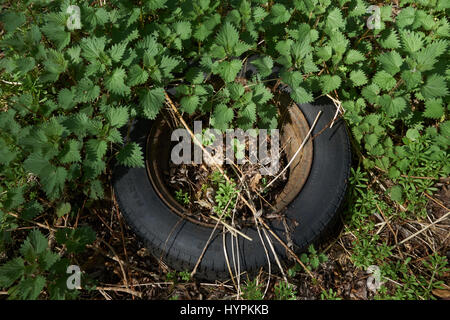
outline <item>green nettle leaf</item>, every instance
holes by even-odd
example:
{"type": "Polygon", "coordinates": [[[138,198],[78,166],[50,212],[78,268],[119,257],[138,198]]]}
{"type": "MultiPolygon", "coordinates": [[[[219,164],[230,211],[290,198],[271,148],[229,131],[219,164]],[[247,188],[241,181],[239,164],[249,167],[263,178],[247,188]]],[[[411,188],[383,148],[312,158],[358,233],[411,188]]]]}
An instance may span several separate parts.
{"type": "Polygon", "coordinates": [[[29,234],[25,241],[23,243],[20,248],[20,252],[24,257],[25,259],[29,260],[33,260],[39,255],[45,251],[48,247],[48,241],[46,237],[37,229],[33,229],[29,234]]]}
{"type": "Polygon", "coordinates": [[[95,200],[102,199],[104,196],[104,191],[102,182],[99,180],[93,180],[90,185],[90,187],[89,194],[90,198],[95,200]]]}
{"type": "Polygon", "coordinates": [[[219,14],[214,14],[214,15],[208,18],[198,25],[194,33],[193,34],[194,38],[200,41],[203,41],[213,32],[215,27],[220,23],[221,18],[219,14]]]}
{"type": "Polygon", "coordinates": [[[81,102],[87,102],[91,101],[95,99],[99,96],[100,92],[100,88],[98,85],[94,85],[94,84],[91,80],[87,78],[82,78],[84,79],[80,80],[76,88],[77,93],[76,95],[76,99],[81,102]]]}
{"type": "Polygon", "coordinates": [[[282,4],[277,3],[272,6],[270,14],[270,21],[275,24],[279,24],[288,22],[291,18],[291,14],[286,7],[282,4]]]}
{"type": "Polygon", "coordinates": [[[105,116],[108,121],[112,127],[116,127],[119,128],[125,125],[128,121],[129,117],[128,112],[128,108],[126,107],[109,107],[105,113],[105,116]]]}
{"type": "Polygon", "coordinates": [[[397,34],[396,30],[389,30],[387,34],[382,36],[380,40],[380,43],[383,48],[388,49],[396,49],[400,47],[400,42],[398,38],[398,34],[397,34]]]}
{"type": "Polygon", "coordinates": [[[128,95],[130,93],[130,89],[125,83],[125,79],[126,75],[124,70],[120,67],[114,70],[110,75],[106,77],[105,82],[105,87],[110,91],[113,93],[124,96],[124,95],[128,95]]]}
{"type": "Polygon", "coordinates": [[[95,139],[91,139],[86,142],[86,158],[89,160],[93,161],[97,161],[101,160],[106,153],[107,149],[107,145],[106,141],[102,140],[95,139]]]}
{"type": "Polygon", "coordinates": [[[8,165],[9,163],[15,159],[18,153],[10,150],[7,144],[4,140],[0,138],[0,164],[8,165]]]}
{"type": "Polygon", "coordinates": [[[296,87],[294,87],[292,92],[291,95],[292,98],[295,102],[300,103],[305,103],[312,102],[314,99],[312,94],[302,87],[300,86],[296,87]]]}
{"type": "Polygon", "coordinates": [[[154,88],[154,89],[143,91],[140,95],[140,105],[142,109],[144,116],[152,120],[154,120],[159,112],[165,100],[165,92],[163,88],[154,88]]]}
{"type": "Polygon", "coordinates": [[[355,86],[361,86],[367,83],[368,82],[367,78],[365,74],[362,70],[358,70],[356,71],[352,71],[350,74],[350,78],[352,82],[353,82],[355,86]]]}
{"type": "Polygon", "coordinates": [[[124,166],[131,167],[143,167],[145,166],[143,153],[140,146],[136,143],[135,142],[131,142],[126,145],[121,149],[117,155],[117,159],[120,164],[124,166]]]}
{"type": "Polygon", "coordinates": [[[312,47],[310,46],[309,41],[307,38],[301,40],[296,42],[291,46],[291,50],[292,54],[295,59],[295,61],[299,61],[305,57],[308,53],[312,51],[312,47]]]}
{"type": "Polygon", "coordinates": [[[211,118],[211,125],[215,128],[219,129],[220,130],[224,130],[228,128],[229,127],[229,123],[233,120],[234,116],[234,113],[232,109],[223,104],[220,104],[215,107],[213,115],[211,118]]]}
{"type": "Polygon", "coordinates": [[[335,31],[329,42],[334,51],[339,55],[343,55],[347,49],[348,45],[349,45],[349,41],[345,36],[345,35],[340,32],[335,31]]]}
{"type": "Polygon", "coordinates": [[[303,80],[303,78],[302,74],[298,71],[292,71],[294,72],[288,71],[281,71],[280,73],[282,81],[291,87],[293,88],[298,86],[303,80]]]}
{"type": "Polygon", "coordinates": [[[256,66],[259,72],[262,77],[266,77],[270,75],[272,72],[273,65],[273,61],[271,57],[267,56],[264,56],[264,57],[253,60],[250,62],[255,66],[256,66]]]}
{"type": "Polygon", "coordinates": [[[89,61],[92,62],[101,57],[101,52],[103,54],[106,43],[106,38],[104,37],[99,38],[95,37],[92,37],[88,38],[83,38],[80,45],[81,47],[82,52],[82,56],[89,61]]]}
{"type": "Polygon", "coordinates": [[[345,28],[345,22],[342,16],[342,13],[340,9],[336,8],[333,8],[328,15],[326,22],[326,26],[331,29],[341,29],[345,28]]]}
{"type": "Polygon", "coordinates": [[[58,168],[53,167],[51,171],[45,176],[41,177],[42,186],[45,192],[50,199],[55,199],[59,197],[63,190],[67,176],[67,170],[62,167],[56,167],[58,168]]]}
{"type": "Polygon", "coordinates": [[[444,108],[442,104],[442,99],[432,99],[425,101],[425,110],[423,114],[424,116],[428,118],[437,119],[441,118],[444,114],[444,108]]]}
{"type": "Polygon", "coordinates": [[[356,50],[352,49],[353,50],[349,50],[347,54],[345,59],[345,63],[351,65],[357,62],[360,62],[365,60],[365,56],[360,52],[356,50]]]}
{"type": "Polygon", "coordinates": [[[181,110],[184,112],[188,112],[186,113],[191,114],[195,112],[198,106],[200,101],[199,96],[197,96],[193,95],[195,96],[190,96],[184,97],[180,100],[181,110]]]}
{"type": "Polygon", "coordinates": [[[131,67],[129,71],[127,81],[128,79],[128,84],[129,86],[133,86],[142,84],[146,82],[149,76],[147,72],[138,65],[136,64],[131,67]]]}
{"type": "Polygon", "coordinates": [[[192,84],[200,84],[202,83],[204,79],[204,75],[202,70],[198,68],[190,68],[186,74],[186,80],[192,84]]]}
{"type": "Polygon", "coordinates": [[[409,90],[413,89],[420,85],[422,81],[422,73],[418,71],[406,70],[401,73],[401,77],[405,82],[406,85],[408,89],[409,90]]]}
{"type": "Polygon", "coordinates": [[[252,96],[252,98],[255,103],[260,105],[264,104],[273,98],[273,93],[266,87],[262,84],[261,83],[254,86],[253,98],[252,96]]]}
{"type": "Polygon", "coordinates": [[[403,45],[404,50],[408,52],[408,53],[412,53],[416,52],[423,47],[423,43],[422,36],[418,33],[411,31],[405,31],[401,32],[401,37],[403,45]]]}
{"type": "Polygon", "coordinates": [[[25,261],[21,258],[16,258],[7,262],[0,267],[0,288],[6,288],[10,287],[13,283],[24,275],[25,267],[24,263],[25,261]]]}
{"type": "Polygon", "coordinates": [[[58,243],[62,245],[66,245],[67,251],[74,253],[82,253],[85,249],[86,245],[91,244],[95,241],[96,237],[96,233],[91,227],[87,226],[83,226],[73,229],[66,228],[58,230],[55,235],[55,238],[58,243]]]}
{"type": "Polygon", "coordinates": [[[341,79],[339,76],[335,75],[331,76],[329,75],[325,75],[320,78],[322,91],[324,94],[329,93],[329,92],[339,88],[341,83],[341,79]]]}
{"type": "Polygon", "coordinates": [[[392,75],[394,75],[400,71],[400,68],[403,63],[403,61],[400,55],[395,51],[390,51],[392,52],[388,52],[381,54],[378,58],[378,60],[384,70],[392,75]]]}
{"type": "Polygon", "coordinates": [[[191,24],[187,21],[181,21],[174,24],[174,26],[175,32],[179,35],[180,39],[184,40],[189,39],[190,36],[192,31],[191,26],[191,24]]]}
{"type": "Polygon", "coordinates": [[[230,23],[228,22],[224,24],[224,25],[221,29],[217,35],[216,39],[216,43],[224,48],[227,54],[232,54],[233,51],[235,47],[239,40],[239,34],[235,27],[230,23]]]}
{"type": "Polygon", "coordinates": [[[63,202],[59,204],[56,209],[56,213],[58,217],[61,217],[70,213],[71,209],[71,204],[67,202],[63,202]]]}
{"type": "Polygon", "coordinates": [[[447,46],[447,40],[437,40],[430,44],[426,48],[422,48],[419,52],[417,52],[415,56],[418,64],[417,69],[421,71],[425,71],[432,70],[437,61],[436,58],[443,54],[446,50],[447,46]]]}
{"type": "Polygon", "coordinates": [[[228,61],[224,61],[220,63],[217,69],[217,70],[219,74],[226,83],[234,81],[239,71],[241,70],[242,66],[242,61],[240,60],[234,59],[236,60],[228,61]]]}
{"type": "MultiPolygon", "coordinates": [[[[323,46],[316,49],[317,50],[316,53],[319,58],[323,61],[326,61],[330,59],[332,55],[332,47],[328,45],[324,46],[323,46]]],[[[356,51],[355,49],[354,51],[356,51]]]]}
{"type": "Polygon", "coordinates": [[[30,220],[32,219],[43,212],[44,209],[40,203],[36,201],[31,201],[33,202],[28,202],[25,206],[23,212],[22,210],[21,216],[23,219],[30,220]]]}
{"type": "Polygon", "coordinates": [[[2,22],[6,31],[10,33],[14,31],[26,22],[26,18],[24,14],[19,12],[14,12],[10,11],[8,12],[2,13],[0,16],[0,22],[2,22]]]}
{"type": "Polygon", "coordinates": [[[397,83],[394,77],[385,71],[383,70],[376,73],[373,79],[373,82],[379,86],[381,88],[387,91],[395,87],[396,83],[397,83]]]}
{"type": "Polygon", "coordinates": [[[427,99],[429,98],[442,97],[446,96],[448,93],[446,82],[444,77],[436,74],[433,74],[427,78],[426,82],[424,86],[422,86],[421,92],[423,96],[427,99]]]}
{"type": "Polygon", "coordinates": [[[447,138],[450,138],[450,120],[448,120],[440,124],[440,131],[443,136],[447,138]]]}
{"type": "Polygon", "coordinates": [[[412,24],[413,24],[415,17],[415,13],[416,9],[412,7],[406,7],[401,10],[398,14],[396,18],[396,23],[399,28],[403,28],[412,24]]]}
{"type": "Polygon", "coordinates": [[[60,161],[63,163],[69,163],[80,162],[81,160],[81,156],[80,152],[82,144],[79,141],[75,140],[69,140],[69,142],[65,144],[65,145],[60,157],[60,161]]]}
{"type": "Polygon", "coordinates": [[[71,36],[70,32],[66,32],[64,26],[51,22],[46,24],[42,27],[43,34],[44,33],[45,34],[47,38],[51,40],[56,46],[57,50],[61,50],[65,48],[70,42],[71,38],[71,36]]]}
{"type": "Polygon", "coordinates": [[[379,98],[379,103],[384,109],[386,113],[390,116],[395,117],[403,111],[406,107],[406,101],[401,97],[392,98],[392,97],[386,94],[379,98]]]}
{"type": "Polygon", "coordinates": [[[31,57],[26,57],[28,58],[20,59],[17,62],[16,60],[17,70],[21,75],[24,75],[34,68],[35,66],[35,59],[31,57]]]}
{"type": "Polygon", "coordinates": [[[116,44],[112,46],[109,50],[109,52],[110,56],[113,61],[117,62],[121,61],[122,58],[127,46],[127,43],[125,42],[121,42],[123,43],[116,44]]]}
{"type": "Polygon", "coordinates": [[[65,110],[69,110],[73,108],[75,105],[74,96],[75,98],[74,92],[66,88],[65,88],[58,92],[58,102],[61,107],[65,110]]]}
{"type": "Polygon", "coordinates": [[[24,162],[24,168],[29,172],[33,173],[37,175],[44,175],[52,169],[51,165],[48,159],[45,157],[39,152],[33,152],[24,162]]]}
{"type": "Polygon", "coordinates": [[[159,67],[163,72],[163,76],[167,78],[173,77],[172,76],[171,72],[179,63],[179,62],[176,58],[167,56],[163,56],[160,63],[159,67]]]}

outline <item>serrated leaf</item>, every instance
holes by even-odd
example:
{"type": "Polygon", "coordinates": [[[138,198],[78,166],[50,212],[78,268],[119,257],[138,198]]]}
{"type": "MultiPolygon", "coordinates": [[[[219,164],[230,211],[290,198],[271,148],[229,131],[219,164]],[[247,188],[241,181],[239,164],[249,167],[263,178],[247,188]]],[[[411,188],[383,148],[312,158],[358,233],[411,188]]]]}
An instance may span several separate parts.
{"type": "Polygon", "coordinates": [[[239,35],[236,29],[231,23],[227,22],[223,26],[218,33],[215,41],[216,43],[224,48],[227,54],[231,54],[233,51],[239,39],[239,35]]]}
{"type": "Polygon", "coordinates": [[[341,83],[341,79],[339,76],[335,75],[332,76],[328,75],[323,75],[325,76],[321,76],[320,81],[321,79],[321,84],[322,92],[325,94],[330,92],[339,88],[341,83]]]}
{"type": "Polygon", "coordinates": [[[326,26],[331,29],[343,29],[345,26],[345,22],[342,16],[342,13],[340,9],[336,8],[334,8],[334,9],[330,11],[327,17],[326,22],[326,26]]]}
{"type": "Polygon", "coordinates": [[[381,97],[380,96],[379,102],[385,111],[389,116],[395,117],[403,111],[406,107],[406,102],[403,97],[399,97],[393,98],[386,94],[381,97]]]}
{"type": "Polygon", "coordinates": [[[86,159],[88,159],[92,161],[97,161],[101,160],[106,153],[107,149],[107,145],[106,141],[97,139],[91,139],[86,142],[85,147],[86,145],[86,159]]]}
{"type": "Polygon", "coordinates": [[[406,31],[401,32],[401,37],[403,45],[404,50],[408,52],[408,53],[412,53],[416,52],[423,47],[423,41],[422,36],[418,33],[412,31],[408,31],[404,30],[406,31]]]}
{"type": "Polygon", "coordinates": [[[120,62],[123,56],[127,46],[127,43],[125,42],[121,42],[121,43],[113,45],[108,51],[112,60],[116,62],[120,62]]]}
{"type": "Polygon", "coordinates": [[[86,245],[91,244],[95,241],[96,237],[95,231],[89,226],[83,226],[76,228],[72,229],[66,228],[62,229],[58,229],[55,235],[55,238],[58,243],[62,245],[66,245],[67,250],[72,253],[82,253],[85,249],[86,245]]]}
{"type": "Polygon", "coordinates": [[[0,287],[2,288],[6,288],[10,287],[13,283],[24,275],[24,271],[25,267],[24,264],[24,260],[21,258],[16,258],[7,262],[1,266],[0,267],[0,287]]]}
{"type": "Polygon", "coordinates": [[[184,40],[189,39],[190,36],[192,31],[191,26],[191,24],[187,21],[179,21],[174,24],[174,28],[175,32],[179,35],[180,39],[184,40]]]}
{"type": "Polygon", "coordinates": [[[81,161],[81,156],[80,152],[81,148],[81,144],[79,141],[71,139],[65,144],[64,148],[60,157],[60,161],[63,163],[72,163],[81,161]]]}
{"type": "Polygon", "coordinates": [[[154,88],[156,89],[147,90],[141,93],[139,101],[140,101],[140,105],[143,111],[143,113],[148,119],[154,120],[159,112],[165,100],[164,89],[162,88],[154,88]]]}
{"type": "Polygon", "coordinates": [[[100,87],[94,84],[91,80],[87,78],[82,78],[84,79],[81,79],[76,87],[77,95],[76,93],[76,98],[81,102],[87,102],[91,101],[95,99],[99,96],[100,92],[100,87]]]}
{"type": "Polygon", "coordinates": [[[403,63],[403,60],[401,56],[395,51],[392,51],[381,54],[379,57],[378,55],[378,60],[384,70],[392,75],[394,75],[400,71],[400,68],[403,63]]]}
{"type": "Polygon", "coordinates": [[[200,100],[198,96],[194,95],[195,96],[189,96],[183,97],[180,101],[181,110],[184,112],[188,112],[186,113],[191,114],[195,112],[199,104],[199,102],[200,100]]]}
{"type": "Polygon", "coordinates": [[[215,107],[213,115],[211,118],[211,125],[215,128],[219,129],[220,130],[224,130],[228,128],[229,124],[232,120],[234,117],[234,113],[232,109],[223,104],[220,104],[215,107]]]}
{"type": "Polygon", "coordinates": [[[71,204],[67,202],[63,202],[59,204],[56,209],[56,213],[58,217],[61,217],[68,214],[71,210],[71,204]]]}
{"type": "Polygon", "coordinates": [[[33,229],[29,234],[26,239],[23,243],[20,248],[20,252],[24,257],[25,259],[29,260],[30,258],[34,260],[36,256],[44,252],[48,247],[48,239],[37,229],[33,229]]]}
{"type": "Polygon", "coordinates": [[[105,86],[110,92],[123,96],[128,95],[130,92],[130,88],[125,84],[125,80],[126,76],[125,71],[120,67],[115,69],[114,70],[110,75],[105,78],[105,86]]]}
{"type": "Polygon", "coordinates": [[[75,104],[74,99],[74,93],[70,90],[66,88],[65,88],[58,92],[58,104],[65,110],[69,110],[74,107],[75,104]]]}
{"type": "Polygon", "coordinates": [[[412,24],[413,24],[415,17],[415,13],[416,9],[412,7],[404,7],[398,14],[396,18],[396,23],[399,28],[403,28],[412,24]]]}
{"type": "Polygon", "coordinates": [[[172,76],[171,73],[174,68],[179,64],[179,62],[176,58],[167,56],[163,56],[160,63],[159,67],[163,72],[164,77],[170,77],[172,76]]]}
{"type": "Polygon", "coordinates": [[[422,77],[421,72],[418,71],[406,70],[401,73],[401,78],[405,81],[406,87],[407,85],[408,90],[410,90],[417,87],[421,82],[422,81],[422,77]]]}
{"type": "Polygon", "coordinates": [[[388,30],[388,31],[387,35],[383,35],[380,40],[380,43],[383,48],[388,49],[396,49],[400,47],[400,42],[398,38],[398,34],[397,34],[396,30],[388,30]]]}
{"type": "Polygon", "coordinates": [[[127,107],[109,107],[105,113],[105,116],[108,121],[112,127],[116,127],[119,128],[125,125],[128,121],[129,116],[127,107]]]}
{"type": "Polygon", "coordinates": [[[347,54],[345,59],[345,63],[350,65],[355,63],[358,62],[363,61],[365,60],[365,56],[360,52],[356,50],[352,49],[353,50],[349,50],[347,54]]]}
{"type": "Polygon", "coordinates": [[[289,21],[291,17],[291,13],[289,11],[283,4],[277,3],[271,7],[270,17],[270,21],[274,24],[278,24],[285,23],[289,21]]]}
{"type": "Polygon", "coordinates": [[[314,100],[312,94],[302,87],[300,86],[296,87],[294,87],[292,93],[291,91],[291,96],[294,101],[301,104],[304,103],[308,103],[313,101],[314,100]]]}
{"type": "Polygon", "coordinates": [[[25,160],[23,165],[25,169],[26,170],[37,175],[45,174],[46,173],[51,169],[51,165],[48,159],[45,157],[39,152],[34,152],[25,160]]]}
{"type": "Polygon", "coordinates": [[[251,65],[252,64],[257,67],[257,68],[259,72],[262,77],[266,77],[270,75],[272,72],[273,65],[273,61],[271,57],[267,56],[263,56],[265,57],[258,58],[251,61],[251,65]]]}
{"type": "Polygon", "coordinates": [[[143,167],[145,166],[143,153],[140,146],[136,143],[135,142],[131,142],[126,145],[121,149],[117,155],[117,159],[119,163],[120,164],[124,166],[131,167],[143,167]]]}
{"type": "Polygon", "coordinates": [[[220,63],[217,69],[217,70],[219,74],[226,83],[234,81],[239,71],[241,70],[242,66],[242,61],[240,60],[234,59],[236,60],[228,61],[224,61],[220,63]]]}
{"type": "Polygon", "coordinates": [[[93,61],[100,58],[101,54],[105,51],[104,50],[106,43],[106,38],[104,37],[99,38],[95,37],[90,37],[92,38],[83,38],[80,45],[82,52],[82,56],[86,59],[90,61],[93,61]]]}
{"type": "Polygon", "coordinates": [[[444,108],[442,104],[442,99],[432,99],[425,101],[425,110],[423,114],[424,116],[428,118],[437,119],[441,118],[444,114],[444,108]]]}
{"type": "Polygon", "coordinates": [[[10,33],[14,31],[20,26],[26,22],[26,18],[24,14],[20,12],[7,11],[2,13],[0,16],[0,22],[2,22],[6,31],[10,33]]]}
{"type": "Polygon", "coordinates": [[[422,86],[421,91],[422,94],[424,98],[429,99],[437,97],[443,97],[447,95],[448,93],[446,82],[444,77],[439,75],[433,74],[427,78],[425,85],[422,86]]]}
{"type": "Polygon", "coordinates": [[[362,70],[358,70],[356,71],[352,71],[350,74],[350,78],[352,82],[353,82],[355,86],[361,86],[367,83],[368,82],[367,78],[365,74],[362,70]]]}
{"type": "Polygon", "coordinates": [[[129,86],[133,86],[145,83],[147,81],[148,77],[149,76],[147,72],[138,65],[136,64],[130,68],[128,76],[128,84],[129,86]]]}
{"type": "Polygon", "coordinates": [[[381,88],[385,90],[389,90],[393,88],[396,84],[396,80],[390,74],[383,70],[376,73],[373,79],[374,84],[375,83],[381,88]]]}

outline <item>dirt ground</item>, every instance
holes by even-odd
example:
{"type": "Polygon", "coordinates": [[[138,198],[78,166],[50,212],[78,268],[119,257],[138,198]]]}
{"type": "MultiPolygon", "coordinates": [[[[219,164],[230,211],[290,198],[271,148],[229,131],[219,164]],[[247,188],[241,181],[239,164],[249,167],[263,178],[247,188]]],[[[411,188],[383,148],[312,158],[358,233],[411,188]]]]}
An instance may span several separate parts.
{"type": "MultiPolygon", "coordinates": [[[[86,252],[78,262],[82,269],[88,277],[88,281],[97,284],[96,290],[84,290],[79,298],[86,299],[236,299],[237,291],[231,281],[210,283],[194,280],[185,281],[174,275],[173,271],[162,262],[155,258],[151,254],[127,226],[120,213],[113,196],[109,199],[96,203],[82,212],[79,217],[80,223],[89,223],[97,233],[97,240],[86,252]]],[[[373,298],[375,293],[367,288],[368,273],[355,267],[351,259],[353,236],[342,228],[339,235],[321,246],[320,251],[328,254],[328,261],[312,272],[315,280],[305,272],[299,272],[290,281],[294,286],[298,299],[320,299],[322,288],[327,290],[331,288],[340,298],[364,300],[373,298]]],[[[436,219],[447,213],[444,204],[450,204],[450,192],[448,182],[440,183],[440,191],[434,196],[439,203],[429,201],[427,208],[436,219]]],[[[448,228],[433,228],[433,235],[444,248],[450,248],[448,228]]],[[[408,242],[408,248],[416,252],[418,257],[423,256],[424,245],[419,239],[408,242]]],[[[279,274],[272,274],[269,288],[265,300],[274,298],[273,285],[283,279],[279,274]]],[[[389,242],[392,237],[388,227],[379,234],[389,242]]],[[[268,274],[261,271],[257,278],[260,283],[266,284],[268,274]]],[[[448,298],[449,290],[436,291],[436,298],[448,298]]],[[[407,226],[393,226],[396,230],[407,226]]],[[[387,287],[393,286],[393,283],[386,283],[387,287]]],[[[345,221],[345,207],[342,217],[345,221]]],[[[243,274],[242,279],[246,280],[247,276],[243,274]]],[[[449,284],[450,275],[446,276],[449,284]]]]}

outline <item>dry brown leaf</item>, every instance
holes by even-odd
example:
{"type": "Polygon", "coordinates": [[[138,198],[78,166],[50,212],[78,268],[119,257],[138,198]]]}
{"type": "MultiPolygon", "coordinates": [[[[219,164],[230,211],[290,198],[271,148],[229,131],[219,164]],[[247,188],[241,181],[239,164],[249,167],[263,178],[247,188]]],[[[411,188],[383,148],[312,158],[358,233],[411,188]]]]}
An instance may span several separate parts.
{"type": "Polygon", "coordinates": [[[433,289],[432,292],[435,296],[445,300],[450,300],[450,290],[448,289],[433,289]]]}

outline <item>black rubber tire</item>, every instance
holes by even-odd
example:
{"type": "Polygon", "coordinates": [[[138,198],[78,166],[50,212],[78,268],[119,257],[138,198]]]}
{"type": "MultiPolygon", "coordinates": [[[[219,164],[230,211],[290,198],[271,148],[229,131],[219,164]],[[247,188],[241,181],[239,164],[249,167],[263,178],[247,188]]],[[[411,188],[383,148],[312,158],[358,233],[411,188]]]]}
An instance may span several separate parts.
{"type": "MultiPolygon", "coordinates": [[[[113,182],[115,193],[123,216],[135,232],[144,242],[155,256],[162,259],[171,267],[180,271],[193,269],[213,229],[198,225],[183,219],[167,207],[155,192],[149,179],[145,168],[128,168],[121,166],[115,166],[113,182]]],[[[299,222],[291,235],[296,253],[304,251],[310,244],[315,243],[330,232],[338,219],[340,206],[344,199],[351,163],[351,154],[349,141],[344,122],[341,120],[336,122],[332,128],[327,128],[313,140],[313,162],[308,179],[295,200],[286,209],[287,216],[299,222]]],[[[223,246],[223,235],[217,230],[198,268],[196,276],[202,279],[212,280],[229,278],[223,246]]],[[[267,257],[256,229],[249,228],[241,230],[254,240],[249,241],[240,236],[238,241],[240,256],[241,272],[246,271],[252,273],[268,265],[267,257]]],[[[311,104],[298,105],[311,126],[319,110],[323,112],[312,134],[318,133],[329,124],[335,113],[335,106],[327,101],[321,100],[311,104]]],[[[147,136],[152,123],[148,120],[137,120],[132,126],[130,133],[130,141],[136,142],[145,150],[147,136]]],[[[271,227],[279,237],[286,241],[284,226],[280,223],[273,223],[271,227]]],[[[278,256],[286,262],[287,251],[273,239],[273,243],[278,256]]],[[[232,261],[231,252],[231,235],[225,236],[229,261],[232,261]]],[[[265,240],[272,263],[274,259],[265,240]]]]}

